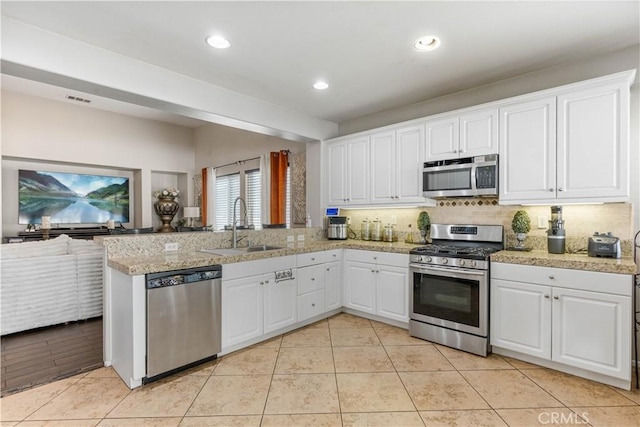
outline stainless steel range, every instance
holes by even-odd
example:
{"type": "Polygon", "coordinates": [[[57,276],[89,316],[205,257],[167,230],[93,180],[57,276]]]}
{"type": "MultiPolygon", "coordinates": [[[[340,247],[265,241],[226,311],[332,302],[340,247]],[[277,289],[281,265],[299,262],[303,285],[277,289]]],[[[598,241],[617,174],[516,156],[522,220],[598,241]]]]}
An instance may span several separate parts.
{"type": "Polygon", "coordinates": [[[483,356],[490,352],[488,336],[489,300],[489,254],[503,249],[503,226],[495,225],[467,225],[431,224],[432,244],[416,248],[410,252],[410,272],[411,276],[410,299],[410,315],[409,330],[411,335],[420,338],[483,356]]]}

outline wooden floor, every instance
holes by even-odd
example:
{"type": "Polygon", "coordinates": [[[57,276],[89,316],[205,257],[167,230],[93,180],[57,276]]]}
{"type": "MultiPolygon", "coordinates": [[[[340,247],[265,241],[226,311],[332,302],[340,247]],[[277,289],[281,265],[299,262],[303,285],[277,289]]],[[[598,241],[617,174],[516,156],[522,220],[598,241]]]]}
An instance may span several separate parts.
{"type": "Polygon", "coordinates": [[[92,319],[7,335],[1,338],[1,389],[0,393],[3,397],[31,387],[67,377],[103,366],[103,344],[102,317],[92,319]]]}

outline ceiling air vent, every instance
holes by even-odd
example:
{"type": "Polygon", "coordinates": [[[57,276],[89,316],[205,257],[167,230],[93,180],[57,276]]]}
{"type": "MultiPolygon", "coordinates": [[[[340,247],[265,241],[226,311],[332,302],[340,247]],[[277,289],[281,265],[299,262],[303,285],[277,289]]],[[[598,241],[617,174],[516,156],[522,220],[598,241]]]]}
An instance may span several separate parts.
{"type": "Polygon", "coordinates": [[[90,103],[91,101],[91,100],[83,98],[70,95],[67,95],[67,99],[79,102],[86,103],[90,103]]]}

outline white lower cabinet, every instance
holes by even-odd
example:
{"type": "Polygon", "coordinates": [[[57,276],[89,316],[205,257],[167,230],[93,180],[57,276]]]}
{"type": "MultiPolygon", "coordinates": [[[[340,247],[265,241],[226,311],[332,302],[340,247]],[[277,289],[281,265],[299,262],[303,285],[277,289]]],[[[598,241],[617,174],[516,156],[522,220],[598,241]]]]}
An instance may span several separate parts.
{"type": "Polygon", "coordinates": [[[408,293],[409,280],[408,265],[409,261],[408,255],[356,250],[346,250],[344,266],[344,306],[367,313],[375,314],[387,318],[403,322],[409,322],[408,307],[409,302],[408,293]]]}
{"type": "Polygon", "coordinates": [[[298,255],[297,263],[298,267],[298,321],[300,322],[338,308],[342,306],[341,294],[342,290],[342,249],[308,253],[298,255]]]}
{"type": "Polygon", "coordinates": [[[296,323],[297,319],[297,272],[295,266],[295,256],[288,256],[275,259],[263,260],[223,265],[222,300],[222,350],[259,337],[268,333],[296,323]],[[291,276],[281,277],[276,281],[276,271],[291,271],[291,276]]]}
{"type": "Polygon", "coordinates": [[[589,272],[574,270],[493,263],[491,285],[491,343],[495,353],[503,349],[600,374],[630,382],[631,372],[631,328],[632,324],[631,305],[632,281],[629,275],[589,272]]]}

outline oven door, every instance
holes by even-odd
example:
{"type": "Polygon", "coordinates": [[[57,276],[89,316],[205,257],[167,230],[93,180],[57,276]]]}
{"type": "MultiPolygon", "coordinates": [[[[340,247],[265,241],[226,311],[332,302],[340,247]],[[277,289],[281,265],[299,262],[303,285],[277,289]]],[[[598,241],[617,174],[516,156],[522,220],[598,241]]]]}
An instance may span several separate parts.
{"type": "Polygon", "coordinates": [[[484,337],[488,336],[488,271],[432,266],[410,263],[411,280],[410,295],[410,319],[464,332],[484,337]]]}

